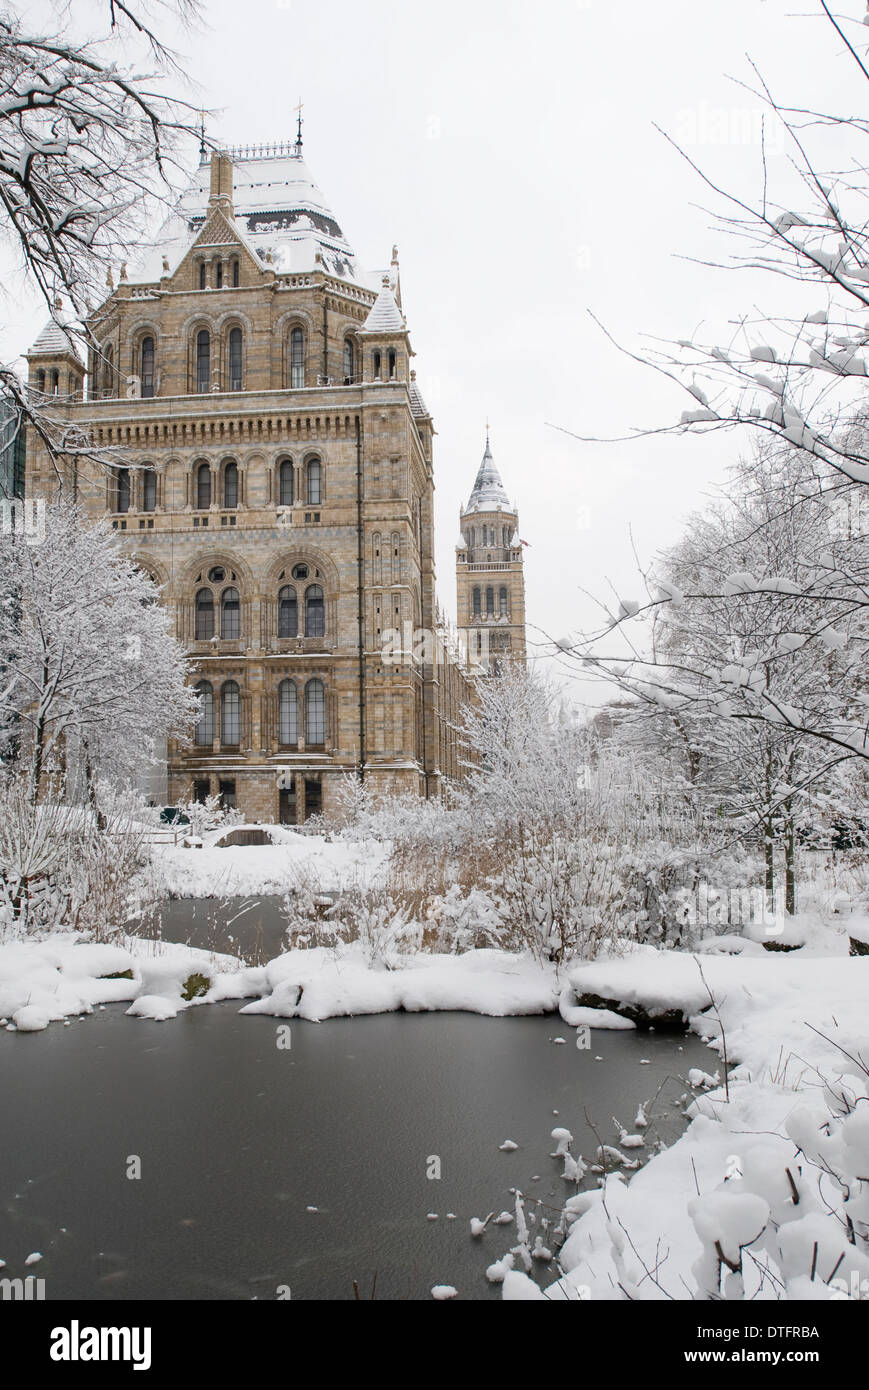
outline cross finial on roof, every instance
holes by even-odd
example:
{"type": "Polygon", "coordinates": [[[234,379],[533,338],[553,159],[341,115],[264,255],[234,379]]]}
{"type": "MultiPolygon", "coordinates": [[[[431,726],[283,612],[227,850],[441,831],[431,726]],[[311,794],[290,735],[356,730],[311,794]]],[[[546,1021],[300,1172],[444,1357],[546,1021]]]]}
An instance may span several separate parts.
{"type": "Polygon", "coordinates": [[[301,153],[303,140],[302,133],[303,124],[302,111],[304,105],[300,96],[300,100],[295,109],[297,112],[297,132],[296,149],[297,153],[301,153]]]}
{"type": "Polygon", "coordinates": [[[200,113],[200,147],[199,152],[201,164],[207,162],[208,156],[205,140],[205,112],[203,109],[200,113]]]}

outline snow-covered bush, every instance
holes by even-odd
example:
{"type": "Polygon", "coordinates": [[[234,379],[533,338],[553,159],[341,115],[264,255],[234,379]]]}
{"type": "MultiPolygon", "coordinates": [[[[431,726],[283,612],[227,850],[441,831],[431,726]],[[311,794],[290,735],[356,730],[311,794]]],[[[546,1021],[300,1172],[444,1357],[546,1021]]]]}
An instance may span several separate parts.
{"type": "Polygon", "coordinates": [[[236,808],[226,807],[218,794],[206,796],[204,801],[189,800],[178,804],[177,809],[189,820],[189,834],[201,837],[204,833],[217,829],[228,829],[235,825],[244,824],[244,814],[236,808]]]}
{"type": "Polygon", "coordinates": [[[0,782],[0,922],[7,933],[21,935],[64,927],[100,936],[120,930],[127,918],[130,882],[145,862],[143,813],[138,797],[98,785],[99,814],[91,803],[73,805],[52,801],[34,803],[28,773],[7,773],[0,782]]]}

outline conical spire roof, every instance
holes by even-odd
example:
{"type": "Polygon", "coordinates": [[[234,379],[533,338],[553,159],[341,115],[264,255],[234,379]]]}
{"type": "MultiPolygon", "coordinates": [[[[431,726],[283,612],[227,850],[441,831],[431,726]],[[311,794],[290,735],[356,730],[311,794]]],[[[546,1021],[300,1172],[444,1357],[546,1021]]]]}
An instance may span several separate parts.
{"type": "Polygon", "coordinates": [[[383,275],[382,286],[377,298],[363,326],[363,332],[382,332],[403,331],[405,327],[404,320],[393,293],[388,275],[383,275]]]}
{"type": "Polygon", "coordinates": [[[501,510],[513,510],[491,452],[489,439],[487,434],[485,452],[465,512],[475,512],[501,510]]]}
{"type": "Polygon", "coordinates": [[[42,355],[71,354],[81,361],[81,356],[74,341],[62,324],[62,317],[58,312],[58,317],[49,319],[37,337],[29,351],[29,355],[42,355]]]}

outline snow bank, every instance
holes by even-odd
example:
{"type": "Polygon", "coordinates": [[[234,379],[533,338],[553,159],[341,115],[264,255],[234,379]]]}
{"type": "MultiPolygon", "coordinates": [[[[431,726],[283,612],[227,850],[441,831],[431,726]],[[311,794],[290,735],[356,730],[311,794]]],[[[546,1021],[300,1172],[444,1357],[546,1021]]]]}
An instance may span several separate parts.
{"type": "MultiPolygon", "coordinates": [[[[153,845],[151,853],[152,872],[151,890],[178,897],[209,898],[228,896],[280,895],[294,888],[300,875],[309,872],[315,875],[325,891],[337,891],[354,885],[367,886],[376,880],[386,862],[388,847],[379,843],[331,840],[321,836],[303,835],[283,827],[265,826],[275,843],[269,846],[238,846],[218,847],[215,842],[226,833],[226,829],[208,832],[203,838],[202,849],[165,844],[153,845]]],[[[233,825],[233,831],[246,828],[233,825]]]]}
{"type": "Polygon", "coordinates": [[[336,952],[321,948],[288,952],[265,967],[267,995],[242,1009],[241,1013],[261,1013],[279,1017],[298,1017],[317,1022],[330,1017],[389,1012],[401,1009],[410,1012],[458,1010],[499,1017],[550,1012],[557,1008],[558,991],[553,970],[540,967],[528,956],[489,950],[472,951],[460,956],[411,955],[394,957],[391,968],[371,969],[361,945],[355,943],[336,952]]]}
{"type": "MultiPolygon", "coordinates": [[[[565,1204],[574,1222],[559,1255],[565,1275],[547,1296],[596,1299],[717,1297],[718,1263],[713,1240],[747,1242],[771,1218],[767,1233],[732,1279],[730,1297],[776,1298],[786,1285],[790,1298],[848,1297],[845,1288],[869,1274],[869,1259],[847,1241],[842,1222],[818,1200],[814,1170],[806,1158],[814,1146],[827,1146],[818,1159],[831,1171],[863,1172],[869,1155],[869,1111],[867,1084],[858,1059],[869,1062],[869,957],[770,954],[699,957],[709,989],[702,983],[696,958],[646,947],[619,959],[573,966],[568,975],[574,989],[652,1009],[678,1007],[692,1019],[692,1026],[721,1052],[722,1026],[731,1066],[728,1101],[723,1088],[705,1092],[690,1104],[691,1125],[674,1146],[656,1156],[628,1182],[622,1174],[610,1174],[601,1189],[579,1193],[565,1204]],[[828,1136],[819,1104],[840,1117],[841,1131],[828,1136]],[[814,1257],[821,1272],[814,1282],[807,1275],[814,1257]],[[833,1270],[840,1281],[829,1287],[824,1281],[833,1270]],[[792,1181],[799,1185],[799,1201],[794,1203],[792,1181]]],[[[504,1282],[504,1298],[536,1298],[535,1286],[523,1273],[513,1270],[504,1282]]],[[[851,1184],[851,1201],[866,1200],[851,1184]]]]}

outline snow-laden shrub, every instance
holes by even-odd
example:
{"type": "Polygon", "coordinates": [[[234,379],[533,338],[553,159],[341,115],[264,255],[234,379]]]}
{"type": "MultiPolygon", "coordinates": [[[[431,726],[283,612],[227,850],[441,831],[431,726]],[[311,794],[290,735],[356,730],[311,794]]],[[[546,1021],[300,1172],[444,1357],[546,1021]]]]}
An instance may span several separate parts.
{"type": "Polygon", "coordinates": [[[127,917],[130,882],[146,861],[141,800],[130,793],[97,784],[94,804],[69,805],[53,799],[34,803],[26,776],[7,774],[0,784],[0,919],[6,932],[19,935],[49,931],[62,927],[103,937],[121,929],[127,917]]]}
{"type": "Polygon", "coordinates": [[[426,916],[425,943],[438,951],[458,953],[474,949],[496,947],[504,942],[504,906],[502,901],[482,888],[463,889],[459,884],[453,883],[445,894],[436,895],[429,900],[426,916]]]}
{"type": "Polygon", "coordinates": [[[189,800],[178,804],[177,809],[189,820],[189,834],[200,837],[206,832],[218,829],[229,829],[236,825],[243,824],[245,820],[243,813],[236,808],[229,808],[224,805],[220,796],[216,794],[205,797],[204,801],[189,800]]]}

